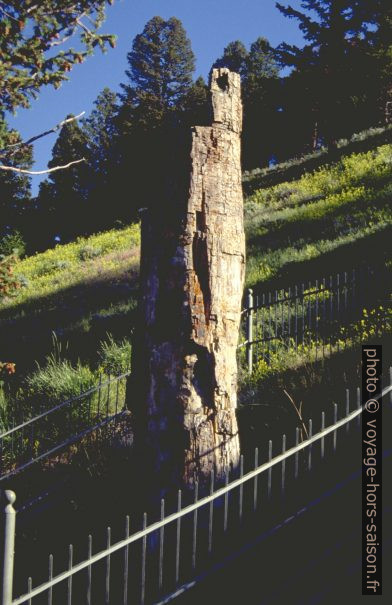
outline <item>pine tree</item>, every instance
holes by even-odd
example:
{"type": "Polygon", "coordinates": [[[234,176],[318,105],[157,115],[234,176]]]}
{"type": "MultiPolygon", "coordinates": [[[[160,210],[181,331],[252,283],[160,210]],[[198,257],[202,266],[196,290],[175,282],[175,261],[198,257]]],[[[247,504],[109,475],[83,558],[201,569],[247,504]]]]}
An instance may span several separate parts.
{"type": "Polygon", "coordinates": [[[221,57],[215,61],[212,68],[218,68],[225,67],[239,74],[243,77],[246,73],[248,53],[247,49],[241,41],[237,40],[236,41],[230,42],[224,49],[222,57],[221,57]]]}
{"type": "MultiPolygon", "coordinates": [[[[19,149],[3,147],[4,131],[4,115],[6,111],[14,111],[19,107],[29,107],[31,100],[37,97],[41,88],[48,85],[58,88],[64,80],[68,80],[68,74],[75,64],[82,63],[98,46],[104,52],[109,44],[112,48],[115,44],[115,36],[97,33],[105,18],[105,8],[107,4],[113,4],[113,0],[64,0],[57,2],[53,0],[27,0],[23,2],[1,2],[0,13],[0,157],[0,194],[2,210],[0,229],[13,222],[17,215],[35,241],[40,229],[38,224],[32,228],[31,212],[37,212],[35,201],[30,199],[29,183],[28,178],[13,171],[14,168],[31,169],[32,152],[28,145],[20,145],[19,149]],[[78,37],[78,49],[74,49],[68,41],[78,37]],[[23,208],[22,200],[27,202],[23,208]]],[[[13,133],[13,143],[21,143],[21,138],[13,133]]],[[[79,157],[70,157],[69,161],[76,161],[79,157]]],[[[44,184],[44,190],[49,188],[44,184]]]]}
{"type": "Polygon", "coordinates": [[[369,88],[373,93],[372,97],[375,103],[381,122],[392,123],[392,5],[382,0],[359,0],[359,8],[362,12],[363,20],[371,24],[373,27],[367,29],[365,36],[365,41],[368,45],[367,52],[369,59],[369,71],[372,76],[369,88]]]}
{"type": "Polygon", "coordinates": [[[122,85],[123,93],[121,97],[122,104],[119,110],[118,121],[119,139],[116,153],[121,166],[115,179],[118,189],[132,193],[124,201],[124,219],[133,220],[138,217],[137,210],[159,199],[159,188],[165,176],[164,164],[168,156],[168,144],[173,141],[180,126],[186,100],[191,95],[194,58],[190,42],[180,21],[174,17],[167,20],[155,16],[145,26],[142,33],[136,36],[128,56],[129,68],[126,72],[128,83],[122,85]]]}
{"type": "Polygon", "coordinates": [[[267,39],[263,37],[259,37],[255,42],[251,44],[250,50],[246,60],[246,65],[244,81],[244,96],[251,97],[255,94],[258,95],[263,94],[266,84],[272,79],[278,78],[279,74],[279,68],[274,50],[267,39]]]}
{"type": "Polygon", "coordinates": [[[86,162],[78,164],[67,169],[50,173],[49,178],[41,183],[38,201],[41,213],[45,218],[45,222],[49,229],[49,241],[53,242],[54,236],[59,236],[62,241],[68,241],[76,236],[89,232],[90,214],[91,210],[88,205],[89,193],[93,175],[89,163],[88,139],[80,126],[74,121],[63,126],[52,150],[52,158],[48,164],[49,168],[66,164],[74,158],[86,158],[86,162]]]}
{"type": "Polygon", "coordinates": [[[118,191],[114,196],[113,194],[116,189],[116,180],[118,169],[118,157],[117,150],[118,136],[117,119],[118,115],[117,94],[106,87],[98,96],[94,104],[94,108],[87,119],[83,121],[82,126],[89,150],[89,162],[93,177],[90,181],[90,185],[88,193],[88,202],[91,209],[91,217],[89,227],[90,231],[94,231],[111,228],[115,223],[123,217],[121,209],[123,197],[118,191]]]}
{"type": "MultiPolygon", "coordinates": [[[[8,171],[0,171],[0,238],[17,230],[21,231],[26,240],[27,236],[26,230],[27,226],[26,215],[32,205],[30,202],[31,188],[31,182],[29,176],[8,171]]],[[[9,129],[4,118],[0,118],[0,149],[3,150],[21,141],[20,135],[17,131],[9,129]]],[[[32,161],[32,152],[31,147],[22,147],[9,160],[8,164],[20,168],[27,169],[31,167],[32,161]]]]}
{"type": "Polygon", "coordinates": [[[105,87],[94,102],[94,108],[88,117],[82,123],[83,130],[87,138],[90,151],[90,156],[91,164],[97,174],[107,173],[113,142],[117,133],[116,125],[117,107],[117,95],[107,87],[105,87]]]}
{"type": "Polygon", "coordinates": [[[134,122],[145,129],[160,125],[169,112],[179,106],[181,102],[191,87],[195,61],[190,42],[180,21],[173,17],[166,21],[157,15],[146,24],[142,33],[136,36],[133,42],[132,49],[127,56],[129,67],[126,73],[130,83],[121,85],[124,91],[122,99],[125,104],[132,108],[134,122]]]}
{"type": "Polygon", "coordinates": [[[189,127],[197,125],[207,125],[211,123],[209,96],[209,90],[204,78],[199,76],[189,89],[181,104],[181,109],[182,113],[181,117],[181,121],[184,126],[189,127]]]}
{"type": "Polygon", "coordinates": [[[292,78],[294,85],[289,92],[297,91],[302,97],[302,104],[300,98],[294,99],[294,106],[301,113],[296,116],[297,121],[303,120],[305,130],[309,127],[307,116],[312,116],[313,128],[317,125],[320,135],[328,144],[333,145],[338,137],[350,135],[357,127],[356,117],[358,113],[356,105],[363,95],[363,82],[359,72],[360,61],[358,55],[360,47],[359,41],[364,29],[365,23],[358,9],[358,3],[347,0],[302,0],[301,5],[304,12],[277,3],[278,9],[287,17],[297,20],[306,42],[304,49],[284,43],[278,48],[282,64],[294,68],[292,78]]]}
{"type": "Polygon", "coordinates": [[[267,39],[260,37],[252,44],[248,53],[243,71],[244,128],[243,137],[243,164],[245,168],[253,168],[267,164],[272,155],[277,153],[275,148],[277,108],[278,99],[277,94],[279,90],[279,69],[274,51],[267,39]]]}

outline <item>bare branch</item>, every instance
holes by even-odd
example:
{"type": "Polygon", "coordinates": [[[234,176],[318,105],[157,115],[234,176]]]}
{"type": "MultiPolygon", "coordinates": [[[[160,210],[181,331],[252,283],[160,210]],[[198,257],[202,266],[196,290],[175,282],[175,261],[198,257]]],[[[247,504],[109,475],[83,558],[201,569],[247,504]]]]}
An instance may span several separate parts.
{"type": "Polygon", "coordinates": [[[51,48],[57,46],[64,44],[65,42],[73,36],[76,29],[75,27],[72,31],[73,32],[69,35],[67,35],[62,38],[58,40],[52,41],[49,45],[51,48]]]}
{"type": "Polygon", "coordinates": [[[0,151],[0,157],[9,157],[15,154],[21,147],[25,147],[32,144],[34,142],[39,139],[57,131],[61,128],[66,124],[76,120],[83,116],[85,114],[85,110],[76,116],[68,118],[64,120],[59,123],[53,128],[38,135],[34,136],[26,141],[23,141],[9,145],[4,149],[0,151]]]}
{"type": "Polygon", "coordinates": [[[91,37],[95,37],[93,33],[81,20],[81,18],[77,18],[76,21],[79,26],[91,37]]]}
{"type": "Polygon", "coordinates": [[[37,4],[34,5],[29,8],[28,8],[26,12],[29,14],[30,13],[37,9],[39,6],[38,2],[37,4]]]}
{"type": "Polygon", "coordinates": [[[5,166],[0,164],[0,170],[10,171],[23,174],[34,175],[38,175],[50,173],[60,170],[66,169],[73,165],[81,163],[86,162],[86,158],[82,158],[77,160],[72,161],[65,165],[59,166],[38,171],[33,171],[19,168],[11,166],[5,166]]]}
{"type": "MultiPolygon", "coordinates": [[[[88,16],[86,11],[77,16],[75,14],[73,24],[69,24],[67,30],[71,32],[62,38],[58,40],[54,41],[50,43],[50,47],[57,46],[64,44],[64,42],[73,37],[78,27],[82,27],[82,28],[87,30],[92,37],[93,35],[80,20],[81,19],[88,16]]],[[[68,11],[72,14],[75,8],[74,6],[73,9],[68,11]]]]}
{"type": "MultiPolygon", "coordinates": [[[[15,21],[18,21],[18,19],[14,16],[7,12],[4,8],[0,6],[0,10],[6,17],[11,19],[15,21]]],[[[0,4],[2,5],[5,3],[1,2],[0,4]]]]}

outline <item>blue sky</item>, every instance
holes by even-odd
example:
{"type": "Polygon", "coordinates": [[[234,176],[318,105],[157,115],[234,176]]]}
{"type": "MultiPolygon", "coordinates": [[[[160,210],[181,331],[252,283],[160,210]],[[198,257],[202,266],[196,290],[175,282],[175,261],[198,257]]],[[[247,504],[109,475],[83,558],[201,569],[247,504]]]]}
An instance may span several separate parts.
{"type": "MultiPolygon", "coordinates": [[[[33,102],[31,109],[18,111],[17,115],[9,118],[10,125],[20,131],[24,139],[52,127],[70,113],[78,114],[82,111],[89,112],[98,93],[106,86],[118,92],[119,84],[125,79],[126,54],[130,50],[133,38],[142,31],[146,22],[156,14],[166,18],[174,16],[181,20],[191,41],[196,58],[196,76],[201,75],[206,77],[214,60],[221,55],[224,47],[231,41],[238,39],[248,46],[259,36],[266,36],[273,46],[283,41],[302,45],[302,38],[297,23],[284,17],[275,7],[275,0],[116,0],[113,6],[108,8],[106,22],[101,30],[118,35],[116,48],[103,55],[98,51],[83,64],[74,68],[70,75],[70,80],[58,90],[48,88],[43,90],[38,100],[33,102]]],[[[53,134],[36,143],[34,152],[36,169],[46,168],[57,135],[53,134]]],[[[33,192],[36,193],[41,177],[33,177],[33,192]]],[[[300,6],[300,0],[291,0],[290,4],[296,8],[300,6]]]]}

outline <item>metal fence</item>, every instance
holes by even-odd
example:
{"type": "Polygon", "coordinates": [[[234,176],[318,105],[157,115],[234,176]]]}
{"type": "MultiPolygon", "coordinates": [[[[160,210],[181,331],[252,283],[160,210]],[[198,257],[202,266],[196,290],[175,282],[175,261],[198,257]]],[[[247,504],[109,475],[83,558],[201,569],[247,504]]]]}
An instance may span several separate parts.
{"type": "Polygon", "coordinates": [[[114,377],[106,377],[100,376],[99,384],[75,397],[67,400],[37,415],[33,415],[33,411],[11,415],[11,427],[0,435],[0,481],[4,480],[35,463],[51,456],[88,434],[117,420],[123,412],[125,400],[126,381],[130,372],[114,377]]]}
{"type": "Polygon", "coordinates": [[[250,374],[253,369],[253,363],[262,359],[269,364],[273,355],[283,350],[290,350],[304,354],[311,354],[316,361],[344,348],[356,337],[355,331],[347,329],[351,321],[359,320],[364,306],[372,303],[377,279],[377,271],[367,267],[349,272],[338,273],[321,279],[268,293],[258,293],[248,290],[246,300],[246,307],[242,312],[242,330],[245,340],[239,344],[239,349],[246,349],[246,364],[250,374]]]}
{"type": "MultiPolygon", "coordinates": [[[[242,312],[242,332],[246,338],[239,346],[239,350],[245,349],[248,372],[252,372],[254,362],[262,359],[269,363],[272,355],[280,351],[311,352],[316,360],[344,347],[346,343],[338,329],[360,309],[366,298],[363,293],[368,290],[367,285],[374,276],[374,271],[367,267],[365,271],[353,270],[350,274],[346,272],[283,290],[267,293],[255,293],[248,289],[247,306],[242,312]]],[[[118,419],[125,400],[125,383],[129,373],[116,377],[101,378],[98,385],[77,396],[38,414],[31,410],[22,409],[11,411],[10,427],[0,435],[0,481],[6,479],[36,462],[47,458],[91,432],[118,419]]]]}
{"type": "MultiPolygon", "coordinates": [[[[336,451],[338,430],[345,426],[344,434],[348,434],[350,423],[361,420],[361,393],[358,388],[353,401],[346,390],[343,418],[338,419],[338,406],[334,403],[332,422],[328,427],[326,414],[322,411],[318,433],[313,433],[317,423],[309,421],[307,439],[300,442],[298,428],[292,443],[283,435],[279,454],[274,456],[272,440],[268,445],[268,459],[260,464],[258,448],[249,471],[244,472],[244,460],[241,455],[239,474],[234,478],[227,473],[218,485],[211,473],[209,493],[200,497],[197,483],[190,502],[184,502],[182,491],[178,491],[176,511],[167,514],[166,500],[161,500],[160,518],[148,525],[147,512],[143,516],[142,527],[130,534],[130,518],[126,517],[123,537],[113,543],[111,529],[107,527],[105,547],[93,553],[93,539],[91,535],[87,539],[87,557],[76,561],[76,551],[71,544],[68,550],[68,562],[61,573],[54,574],[54,557],[49,555],[47,580],[34,587],[31,577],[27,579],[27,591],[17,597],[13,596],[15,526],[16,513],[14,507],[15,493],[6,491],[4,565],[2,592],[4,605],[20,605],[24,603],[66,604],[78,603],[95,604],[166,603],[196,583],[200,566],[208,566],[217,542],[221,542],[231,532],[234,525],[242,527],[245,515],[251,518],[260,508],[260,483],[263,485],[262,503],[272,498],[273,491],[284,494],[290,480],[297,481],[299,476],[312,469],[316,459],[323,460],[330,451],[336,451]],[[272,474],[275,468],[273,487],[272,474]]],[[[392,375],[390,370],[390,381],[380,397],[389,393],[392,405],[392,375]]]]}

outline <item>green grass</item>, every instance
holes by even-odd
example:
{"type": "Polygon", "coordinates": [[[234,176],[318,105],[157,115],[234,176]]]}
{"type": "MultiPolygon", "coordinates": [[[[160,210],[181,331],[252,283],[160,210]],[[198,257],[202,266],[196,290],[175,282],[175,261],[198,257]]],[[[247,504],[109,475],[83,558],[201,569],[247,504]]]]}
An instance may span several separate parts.
{"type": "MultiPolygon", "coordinates": [[[[322,166],[296,180],[258,189],[253,187],[252,193],[245,201],[245,219],[247,239],[247,262],[246,285],[266,291],[350,269],[365,261],[383,265],[390,258],[392,227],[392,145],[386,143],[367,152],[344,156],[334,163],[322,166]]],[[[68,343],[68,357],[75,365],[79,360],[92,366],[99,364],[100,344],[110,332],[117,341],[130,335],[136,306],[140,241],[140,228],[136,225],[99,234],[22,259],[15,267],[15,274],[24,279],[25,285],[15,296],[0,301],[0,360],[16,362],[19,376],[32,372],[36,359],[41,365],[52,350],[52,332],[56,333],[59,341],[68,343]]],[[[248,185],[260,177],[247,175],[248,185]]]]}
{"type": "Polygon", "coordinates": [[[257,189],[266,188],[281,182],[286,182],[296,180],[302,175],[306,173],[310,173],[321,166],[335,162],[342,157],[347,156],[353,153],[361,153],[366,152],[384,144],[390,143],[392,139],[392,126],[388,125],[384,127],[375,127],[355,134],[348,140],[343,138],[337,142],[337,148],[330,150],[324,147],[308,154],[292,158],[275,165],[263,168],[258,168],[243,174],[243,184],[246,194],[249,195],[257,189]]]}
{"type": "Polygon", "coordinates": [[[139,256],[140,238],[140,229],[136,224],[128,228],[120,230],[113,230],[86,238],[79,238],[74,242],[64,245],[58,245],[54,248],[19,261],[15,268],[15,275],[25,280],[25,286],[16,296],[3,300],[0,306],[3,314],[7,310],[19,312],[33,305],[35,310],[45,306],[46,299],[55,295],[60,298],[63,293],[72,288],[82,285],[87,285],[102,281],[112,281],[118,278],[123,280],[124,274],[131,273],[137,268],[139,256]]]}
{"type": "Polygon", "coordinates": [[[248,286],[264,285],[267,289],[279,281],[293,283],[303,281],[319,272],[319,276],[347,269],[365,260],[384,263],[391,251],[389,241],[392,224],[392,145],[384,145],[370,152],[348,156],[330,166],[325,166],[290,183],[282,183],[270,188],[257,190],[246,200],[245,207],[248,259],[246,281],[248,286]],[[368,242],[369,248],[367,255],[364,249],[368,242]],[[378,247],[373,245],[378,240],[378,247]]]}
{"type": "Polygon", "coordinates": [[[36,361],[42,364],[52,349],[52,337],[53,331],[63,344],[68,343],[68,355],[75,364],[78,359],[94,364],[97,360],[100,343],[110,332],[117,339],[129,335],[136,306],[138,269],[140,244],[140,229],[137,224],[122,230],[113,230],[75,241],[20,260],[15,267],[15,273],[24,279],[25,285],[16,295],[0,301],[0,359],[15,360],[19,376],[33,370],[36,361]]]}

